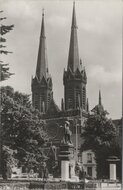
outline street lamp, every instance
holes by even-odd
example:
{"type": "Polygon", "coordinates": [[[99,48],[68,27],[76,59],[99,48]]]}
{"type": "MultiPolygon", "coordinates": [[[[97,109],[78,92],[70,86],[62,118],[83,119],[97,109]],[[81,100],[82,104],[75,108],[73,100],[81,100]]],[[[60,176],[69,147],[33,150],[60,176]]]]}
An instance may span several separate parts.
{"type": "Polygon", "coordinates": [[[75,119],[76,134],[76,161],[78,161],[78,125],[75,119]]]}

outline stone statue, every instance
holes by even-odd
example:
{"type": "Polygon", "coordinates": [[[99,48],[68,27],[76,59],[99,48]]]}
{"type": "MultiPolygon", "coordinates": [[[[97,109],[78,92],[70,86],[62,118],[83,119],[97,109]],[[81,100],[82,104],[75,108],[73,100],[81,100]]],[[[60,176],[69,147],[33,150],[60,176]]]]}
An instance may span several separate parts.
{"type": "Polygon", "coordinates": [[[57,160],[57,151],[56,146],[53,145],[51,141],[50,145],[49,152],[47,156],[48,156],[47,164],[49,172],[52,174],[53,173],[53,169],[57,160]]]}
{"type": "Polygon", "coordinates": [[[51,141],[50,146],[49,154],[51,154],[48,156],[51,156],[55,162],[57,159],[57,154],[56,153],[57,149],[56,151],[56,146],[53,145],[51,141]]]}
{"type": "Polygon", "coordinates": [[[65,120],[65,125],[60,127],[64,127],[64,131],[63,142],[65,144],[72,144],[71,140],[71,136],[72,132],[70,130],[70,122],[66,121],[65,120]]]}
{"type": "Polygon", "coordinates": [[[39,168],[39,178],[43,178],[43,181],[47,180],[48,176],[48,172],[49,174],[46,163],[44,160],[42,163],[41,161],[41,164],[39,168]]]}

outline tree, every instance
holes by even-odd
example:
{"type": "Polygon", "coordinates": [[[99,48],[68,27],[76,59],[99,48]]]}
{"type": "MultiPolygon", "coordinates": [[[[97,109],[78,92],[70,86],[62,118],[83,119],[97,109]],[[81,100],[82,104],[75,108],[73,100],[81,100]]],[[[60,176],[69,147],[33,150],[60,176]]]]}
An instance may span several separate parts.
{"type": "Polygon", "coordinates": [[[81,150],[87,150],[91,149],[95,154],[96,161],[97,165],[97,174],[98,178],[102,178],[104,176],[108,176],[108,164],[106,161],[107,157],[113,154],[114,156],[115,152],[114,149],[117,147],[115,146],[114,148],[114,144],[116,145],[116,128],[112,121],[112,120],[107,118],[107,111],[104,110],[102,105],[98,105],[92,110],[92,114],[89,114],[87,121],[84,126],[82,136],[84,140],[84,141],[81,147],[81,150]],[[105,171],[104,169],[105,167],[105,171]]]}
{"type": "Polygon", "coordinates": [[[41,120],[41,116],[39,112],[31,107],[31,103],[29,99],[29,95],[23,94],[19,92],[14,92],[14,89],[8,86],[7,87],[3,87],[1,88],[2,96],[2,113],[1,111],[2,117],[1,121],[2,125],[2,142],[11,149],[15,151],[14,157],[18,160],[18,164],[21,166],[25,166],[29,168],[33,167],[34,168],[38,167],[40,163],[45,157],[42,152],[42,148],[41,147],[45,142],[49,140],[49,139],[45,130],[44,129],[45,127],[43,121],[41,120]]]}
{"type": "Polygon", "coordinates": [[[6,178],[11,177],[12,170],[10,169],[13,167],[17,166],[17,159],[14,158],[14,151],[8,147],[4,145],[2,151],[2,168],[1,166],[2,170],[2,175],[3,179],[8,179],[6,178]]]}
{"type": "MultiPolygon", "coordinates": [[[[5,25],[1,24],[0,29],[0,54],[4,54],[7,55],[9,53],[13,53],[4,49],[5,47],[6,49],[6,46],[2,44],[6,42],[6,40],[7,39],[3,38],[3,35],[7,34],[9,32],[13,29],[14,25],[5,25]]],[[[3,81],[7,79],[12,75],[14,74],[9,72],[9,68],[8,64],[4,64],[3,61],[0,60],[0,81],[3,81]]],[[[2,20],[6,19],[6,17],[2,17],[1,19],[0,17],[0,21],[4,21],[2,20]]],[[[0,11],[1,14],[3,11],[0,11]]]]}
{"type": "Polygon", "coordinates": [[[57,151],[56,147],[52,144],[52,141],[49,146],[48,155],[47,165],[49,173],[54,174],[58,171],[56,171],[57,155],[57,151]]]}
{"type": "MultiPolygon", "coordinates": [[[[6,42],[6,38],[3,37],[3,35],[7,34],[9,32],[13,29],[14,25],[5,25],[1,24],[0,29],[0,54],[4,54],[7,55],[9,53],[13,53],[11,52],[10,52],[3,48],[6,48],[6,46],[2,44],[6,42]]],[[[0,59],[0,82],[5,80],[9,78],[9,77],[14,74],[9,71],[9,67],[8,64],[3,63],[2,59],[1,61],[0,59]]],[[[1,109],[0,112],[0,155],[2,155],[2,148],[3,150],[2,143],[2,139],[1,141],[2,136],[1,131],[2,131],[1,122],[1,109]]],[[[0,171],[1,173],[2,161],[2,156],[0,156],[0,171]]],[[[0,21],[2,21],[6,19],[6,17],[0,17],[0,21]]],[[[0,106],[1,104],[1,97],[0,99],[0,106]]],[[[1,14],[4,11],[0,11],[1,14]]],[[[0,98],[1,96],[1,90],[0,92],[0,98]]]]}

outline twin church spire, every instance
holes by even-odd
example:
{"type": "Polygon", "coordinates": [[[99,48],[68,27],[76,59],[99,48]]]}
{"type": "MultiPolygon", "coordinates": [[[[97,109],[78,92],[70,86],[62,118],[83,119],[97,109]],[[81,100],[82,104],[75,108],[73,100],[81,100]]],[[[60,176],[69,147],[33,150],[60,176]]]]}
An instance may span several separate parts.
{"type": "MultiPolygon", "coordinates": [[[[72,72],[74,72],[78,69],[76,68],[80,69],[79,51],[78,45],[77,32],[76,11],[75,13],[75,1],[73,4],[73,11],[72,18],[71,31],[70,44],[69,48],[68,65],[68,69],[71,69],[72,72]]],[[[41,32],[40,36],[39,45],[38,55],[37,62],[36,72],[36,76],[39,81],[44,77],[46,78],[48,74],[48,62],[47,57],[46,40],[45,29],[44,16],[44,12],[43,10],[42,17],[41,32]]]]}
{"type": "MultiPolygon", "coordinates": [[[[78,106],[83,107],[81,108],[86,109],[87,105],[86,104],[86,87],[87,79],[85,69],[82,70],[82,63],[79,58],[79,52],[77,34],[77,25],[76,18],[75,5],[75,1],[73,4],[72,22],[71,27],[71,32],[69,50],[68,60],[67,71],[64,71],[63,79],[64,87],[64,100],[65,110],[74,109],[78,108],[78,106]]],[[[48,69],[47,55],[46,44],[45,26],[44,17],[44,13],[43,11],[42,16],[41,33],[40,35],[39,46],[37,62],[36,73],[35,77],[32,80],[32,98],[33,106],[38,109],[42,112],[47,112],[50,102],[53,98],[52,93],[53,95],[52,88],[52,79],[49,74],[48,69]]]]}

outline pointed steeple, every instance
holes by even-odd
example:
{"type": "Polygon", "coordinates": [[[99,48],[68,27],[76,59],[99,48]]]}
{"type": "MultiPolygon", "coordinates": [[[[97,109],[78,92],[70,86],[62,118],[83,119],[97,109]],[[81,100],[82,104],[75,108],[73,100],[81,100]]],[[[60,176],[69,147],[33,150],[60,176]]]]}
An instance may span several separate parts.
{"type": "Polygon", "coordinates": [[[99,114],[102,112],[106,115],[109,114],[105,109],[104,111],[104,108],[102,104],[101,93],[100,89],[99,92],[99,100],[97,101],[99,101],[97,105],[90,111],[95,112],[99,114]]]}
{"type": "Polygon", "coordinates": [[[74,109],[78,109],[78,107],[83,108],[81,109],[86,110],[86,90],[87,78],[85,69],[83,69],[82,62],[79,58],[79,52],[77,34],[77,25],[76,18],[75,5],[75,1],[73,4],[72,22],[71,26],[71,30],[70,43],[68,60],[67,71],[64,70],[63,80],[64,86],[64,96],[65,106],[65,110],[74,109]],[[78,93],[80,97],[78,100],[78,93]]]}
{"type": "Polygon", "coordinates": [[[46,80],[47,73],[48,74],[47,59],[46,44],[45,28],[44,23],[44,10],[42,14],[42,19],[41,32],[40,36],[39,49],[38,54],[37,65],[36,72],[36,76],[39,81],[41,81],[41,80],[43,76],[46,80]]]}
{"type": "Polygon", "coordinates": [[[76,20],[75,5],[75,1],[73,4],[73,8],[72,23],[71,30],[70,45],[69,50],[68,65],[68,69],[71,69],[72,72],[74,72],[78,69],[76,68],[80,69],[79,56],[78,44],[77,33],[77,27],[76,20]]]}
{"type": "Polygon", "coordinates": [[[101,91],[99,89],[99,105],[102,105],[101,98],[101,91]]]}
{"type": "Polygon", "coordinates": [[[42,17],[41,32],[40,36],[39,45],[38,56],[37,61],[36,74],[34,78],[33,77],[31,86],[32,90],[32,103],[34,108],[39,110],[41,112],[45,114],[48,109],[49,103],[52,98],[53,98],[52,95],[53,94],[52,89],[53,84],[52,83],[52,78],[48,71],[47,57],[46,46],[45,25],[44,27],[44,12],[43,10],[42,17]]]}

